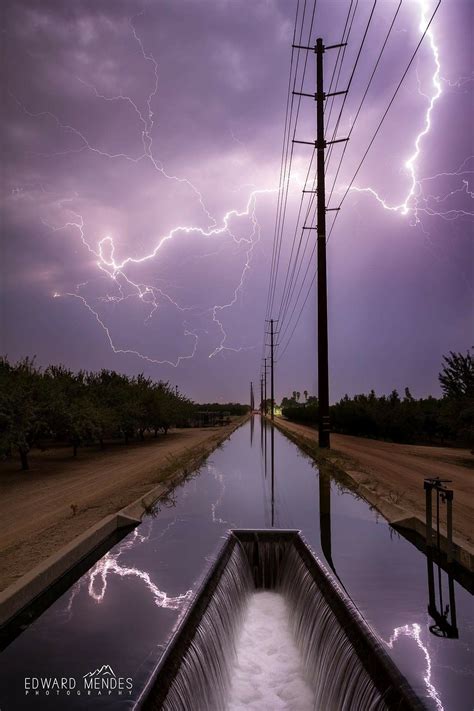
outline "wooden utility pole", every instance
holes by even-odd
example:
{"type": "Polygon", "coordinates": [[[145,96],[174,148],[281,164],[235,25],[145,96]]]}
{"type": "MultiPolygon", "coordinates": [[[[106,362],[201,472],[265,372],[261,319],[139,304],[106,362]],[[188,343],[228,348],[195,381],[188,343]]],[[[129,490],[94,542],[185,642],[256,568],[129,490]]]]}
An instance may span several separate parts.
{"type": "Polygon", "coordinates": [[[272,319],[270,320],[271,352],[271,416],[272,422],[274,419],[274,404],[275,406],[274,397],[274,320],[272,319]]]}
{"type": "Polygon", "coordinates": [[[319,438],[319,446],[323,448],[330,448],[329,395],[328,350],[327,286],[326,245],[326,214],[325,191],[325,159],[324,110],[323,57],[324,49],[323,40],[319,37],[316,42],[316,85],[317,121],[317,301],[318,323],[318,394],[319,416],[318,426],[319,438]]]}
{"type": "Polygon", "coordinates": [[[265,356],[264,361],[264,413],[266,416],[267,410],[267,363],[267,359],[265,356]]]}
{"type": "Polygon", "coordinates": [[[274,337],[276,334],[274,328],[275,319],[271,319],[267,322],[270,324],[270,375],[270,381],[271,419],[274,420],[274,409],[275,405],[274,394],[274,348],[275,346],[274,337]]]}
{"type": "MultiPolygon", "coordinates": [[[[325,141],[324,128],[324,102],[328,96],[347,94],[347,91],[338,91],[326,94],[324,90],[323,69],[323,55],[326,50],[343,47],[346,43],[324,47],[322,38],[318,38],[314,47],[296,45],[292,47],[307,51],[314,51],[316,55],[316,91],[315,95],[302,92],[292,92],[297,95],[313,97],[317,104],[317,140],[313,142],[293,139],[294,143],[313,145],[317,151],[317,273],[318,352],[318,384],[319,416],[318,428],[319,436],[319,447],[330,448],[329,395],[327,294],[326,239],[326,215],[325,190],[325,148],[330,143],[344,142],[349,139],[334,139],[330,141],[325,141]]],[[[302,229],[315,229],[310,226],[302,229]]]]}

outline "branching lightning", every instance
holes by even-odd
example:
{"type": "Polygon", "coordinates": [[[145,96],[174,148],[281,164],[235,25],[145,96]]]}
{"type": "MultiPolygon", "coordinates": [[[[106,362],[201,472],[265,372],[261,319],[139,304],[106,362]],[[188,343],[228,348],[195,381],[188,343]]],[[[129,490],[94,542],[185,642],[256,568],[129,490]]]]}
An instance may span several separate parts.
{"type": "MultiPolygon", "coordinates": [[[[81,145],[66,150],[39,155],[53,157],[88,151],[108,160],[124,160],[137,164],[144,161],[151,163],[153,169],[168,180],[178,182],[188,187],[197,200],[205,220],[205,226],[189,225],[179,225],[157,238],[150,252],[140,257],[130,255],[120,259],[116,258],[116,246],[112,235],[103,236],[96,248],[88,238],[83,215],[60,204],[70,215],[65,222],[59,225],[43,220],[44,224],[54,231],[72,229],[76,231],[82,244],[93,257],[97,268],[113,287],[113,292],[96,300],[102,302],[118,304],[130,299],[137,299],[148,308],[145,323],[149,322],[162,303],[167,303],[183,315],[183,336],[191,340],[188,352],[173,359],[151,357],[137,349],[122,346],[116,343],[112,332],[98,308],[85,294],[88,282],[79,283],[72,292],[54,292],[53,298],[66,297],[77,299],[91,315],[104,332],[112,351],[116,354],[129,354],[153,364],[166,364],[176,368],[182,361],[192,359],[196,353],[199,340],[198,329],[191,327],[185,315],[208,315],[219,333],[218,342],[209,355],[210,359],[225,350],[239,352],[247,347],[232,347],[227,344],[228,335],[221,320],[223,311],[230,308],[236,303],[251,265],[253,251],[260,238],[260,228],[256,214],[257,195],[276,193],[277,189],[253,189],[243,210],[233,209],[226,212],[219,224],[205,205],[202,193],[189,179],[168,173],[154,154],[152,133],[154,125],[153,101],[157,95],[159,82],[158,64],[152,53],[146,50],[132,19],[130,25],[131,33],[144,60],[152,66],[154,80],[145,101],[145,108],[141,108],[130,96],[120,93],[109,96],[101,92],[93,85],[79,77],[75,78],[99,100],[112,103],[125,103],[133,110],[139,121],[142,152],[137,155],[130,155],[125,151],[107,152],[90,141],[86,135],[75,127],[61,121],[59,117],[49,111],[33,112],[15,96],[14,98],[23,112],[30,118],[52,120],[58,129],[75,137],[81,145]],[[194,235],[204,238],[229,237],[236,244],[245,244],[245,262],[237,285],[227,303],[216,304],[204,310],[191,305],[181,305],[161,288],[133,280],[128,273],[129,268],[154,260],[166,243],[182,235],[194,235]],[[232,232],[231,220],[245,218],[251,222],[251,232],[248,238],[238,237],[232,232]]],[[[61,203],[72,199],[66,197],[61,203]]]]}
{"type": "Polygon", "coordinates": [[[420,625],[416,623],[412,623],[401,627],[395,628],[388,642],[386,643],[389,648],[393,649],[395,642],[400,638],[405,636],[414,640],[422,655],[425,661],[426,669],[423,678],[428,695],[435,703],[437,711],[445,711],[438,692],[433,683],[432,678],[432,660],[426,645],[423,642],[421,638],[421,630],[420,625]]]}
{"type": "MultiPolygon", "coordinates": [[[[464,193],[473,198],[473,191],[469,190],[468,180],[465,176],[473,171],[465,170],[465,166],[474,156],[467,158],[457,170],[452,172],[445,172],[426,178],[419,178],[419,160],[421,153],[423,140],[430,132],[432,125],[432,116],[435,106],[442,94],[442,82],[446,80],[441,77],[441,62],[439,49],[437,45],[432,27],[427,30],[427,37],[433,60],[434,68],[430,83],[431,87],[430,95],[421,90],[417,72],[418,86],[418,93],[429,101],[425,112],[423,126],[415,138],[413,153],[405,162],[404,167],[409,177],[409,188],[402,202],[394,204],[381,197],[373,187],[364,187],[352,186],[351,191],[371,194],[385,210],[411,216],[414,224],[420,223],[422,214],[439,217],[448,221],[454,220],[464,216],[474,216],[474,212],[462,209],[444,209],[439,205],[456,194],[464,193]],[[445,177],[456,177],[461,178],[462,183],[460,187],[441,196],[425,195],[423,191],[423,183],[445,177]]],[[[416,0],[420,13],[419,31],[423,33],[428,22],[428,0],[416,0]]],[[[471,79],[463,76],[458,82],[447,82],[452,86],[461,86],[471,79]]]]}
{"type": "MultiPolygon", "coordinates": [[[[120,557],[138,544],[148,542],[152,530],[151,521],[149,520],[147,534],[142,534],[139,529],[135,529],[131,535],[121,543],[115,553],[109,552],[94,565],[89,572],[72,587],[65,610],[67,620],[71,618],[74,601],[85,585],[87,585],[87,592],[90,598],[99,604],[105,600],[108,584],[108,578],[112,575],[129,578],[134,578],[143,583],[150,593],[156,606],[167,609],[176,610],[182,610],[192,597],[192,589],[172,597],[167,592],[159,588],[152,580],[149,573],[133,566],[121,565],[120,557]]],[[[159,535],[158,539],[162,538],[177,521],[175,516],[159,535]]],[[[146,521],[141,528],[146,527],[146,521]]]]}
{"type": "Polygon", "coordinates": [[[161,590],[151,579],[149,573],[134,567],[124,566],[120,565],[117,559],[119,557],[108,552],[94,567],[89,576],[89,583],[88,590],[89,594],[96,602],[100,603],[104,599],[107,587],[107,577],[111,573],[124,577],[135,577],[142,581],[151,593],[155,603],[159,607],[176,610],[180,609],[185,603],[189,601],[193,592],[189,590],[182,594],[175,596],[169,596],[166,592],[161,590]]]}

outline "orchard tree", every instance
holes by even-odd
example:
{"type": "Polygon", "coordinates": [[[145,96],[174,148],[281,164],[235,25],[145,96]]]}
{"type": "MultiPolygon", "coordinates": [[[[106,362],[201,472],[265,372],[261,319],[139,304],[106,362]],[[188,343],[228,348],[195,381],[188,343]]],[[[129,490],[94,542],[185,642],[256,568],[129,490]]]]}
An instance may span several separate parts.
{"type": "Polygon", "coordinates": [[[471,448],[474,449],[474,361],[469,350],[466,355],[450,351],[449,355],[443,357],[443,365],[439,380],[449,408],[445,415],[443,423],[447,430],[454,428],[456,438],[471,448]]]}
{"type": "Polygon", "coordinates": [[[443,365],[442,370],[439,375],[439,379],[444,395],[449,398],[459,400],[470,400],[474,399],[474,361],[469,350],[466,355],[450,351],[449,356],[443,356],[443,365]]]}
{"type": "Polygon", "coordinates": [[[0,358],[0,446],[4,453],[9,453],[12,449],[16,449],[20,456],[22,470],[29,470],[28,454],[32,445],[48,432],[47,414],[49,405],[43,377],[34,364],[34,359],[26,358],[11,366],[5,358],[0,358]]]}

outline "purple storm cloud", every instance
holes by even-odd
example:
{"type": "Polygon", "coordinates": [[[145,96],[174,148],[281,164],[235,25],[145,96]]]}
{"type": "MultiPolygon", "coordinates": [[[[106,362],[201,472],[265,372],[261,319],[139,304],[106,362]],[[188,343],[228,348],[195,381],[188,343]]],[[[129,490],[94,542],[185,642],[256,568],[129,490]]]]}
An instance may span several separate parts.
{"type": "MultiPolygon", "coordinates": [[[[75,369],[108,368],[170,380],[195,400],[247,400],[249,380],[258,380],[275,223],[283,133],[296,0],[183,0],[91,1],[7,1],[4,28],[3,96],[2,351],[12,360],[35,353],[39,363],[62,362],[75,369]]],[[[383,393],[409,385],[414,395],[438,394],[437,376],[443,353],[472,346],[472,232],[474,168],[472,137],[473,78],[471,39],[473,6],[468,0],[443,3],[337,218],[328,247],[331,399],[373,388],[383,393]]],[[[347,148],[339,175],[329,167],[327,184],[334,187],[331,205],[338,205],[435,6],[433,0],[404,0],[347,148]]],[[[300,281],[308,264],[307,277],[283,338],[288,340],[305,295],[309,296],[294,334],[276,366],[277,399],[294,390],[316,392],[316,301],[309,241],[300,281]]],[[[377,3],[337,133],[347,137],[398,2],[387,0],[377,3]]],[[[311,149],[303,144],[295,148],[276,302],[278,306],[311,149]]],[[[322,36],[326,44],[339,43],[350,2],[319,0],[309,41],[309,2],[302,32],[305,43],[322,36]]],[[[355,16],[338,85],[347,84],[373,3],[363,0],[355,16]]],[[[315,103],[306,98],[301,104],[297,138],[315,140],[315,103]]],[[[314,55],[310,53],[303,91],[314,92],[314,55]]],[[[336,56],[325,53],[325,66],[329,79],[336,56]]],[[[334,168],[344,148],[334,148],[334,168]]]]}

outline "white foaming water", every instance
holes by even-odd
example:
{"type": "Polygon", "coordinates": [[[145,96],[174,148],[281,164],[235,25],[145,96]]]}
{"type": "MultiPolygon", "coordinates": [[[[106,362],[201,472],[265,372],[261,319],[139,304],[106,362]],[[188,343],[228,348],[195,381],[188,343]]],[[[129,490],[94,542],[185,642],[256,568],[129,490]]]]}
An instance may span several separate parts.
{"type": "Polygon", "coordinates": [[[228,711],[312,711],[316,708],[314,693],[304,678],[302,659],[296,647],[290,630],[288,610],[283,596],[275,592],[261,591],[251,595],[237,646],[237,656],[231,671],[231,685],[228,711]]]}

